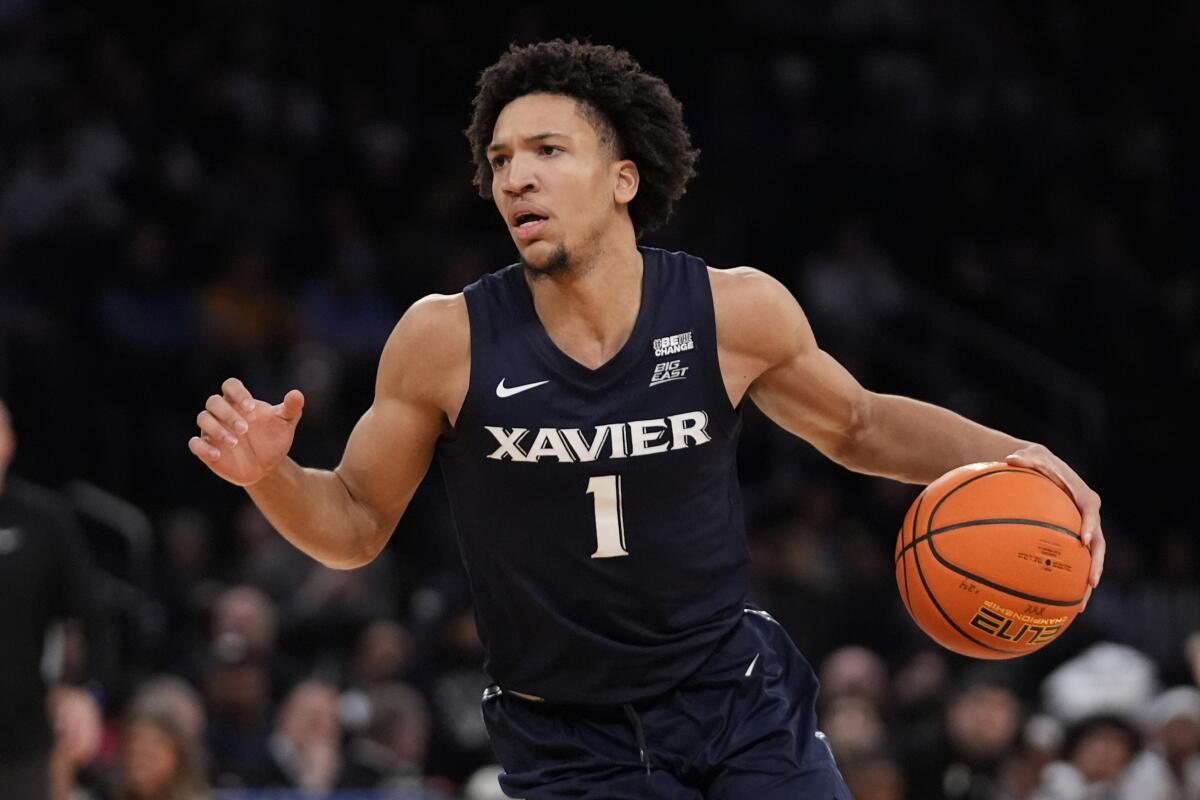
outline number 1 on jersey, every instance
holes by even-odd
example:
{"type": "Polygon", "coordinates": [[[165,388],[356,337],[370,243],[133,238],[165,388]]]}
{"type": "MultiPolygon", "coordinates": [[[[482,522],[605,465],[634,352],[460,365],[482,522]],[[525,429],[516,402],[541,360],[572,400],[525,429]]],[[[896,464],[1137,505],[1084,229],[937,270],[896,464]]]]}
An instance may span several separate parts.
{"type": "Polygon", "coordinates": [[[625,548],[620,474],[590,477],[586,493],[594,496],[597,542],[597,547],[591,558],[601,558],[627,556],[628,552],[625,548]]]}

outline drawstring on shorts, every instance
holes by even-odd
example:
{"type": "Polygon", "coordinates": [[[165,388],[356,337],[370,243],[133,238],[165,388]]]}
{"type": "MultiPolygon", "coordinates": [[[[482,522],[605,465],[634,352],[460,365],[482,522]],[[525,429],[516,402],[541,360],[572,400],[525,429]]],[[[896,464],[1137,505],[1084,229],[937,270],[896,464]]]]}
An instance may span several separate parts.
{"type": "Polygon", "coordinates": [[[645,767],[647,774],[650,774],[652,765],[651,757],[646,744],[643,726],[632,705],[628,703],[620,705],[634,729],[638,748],[641,761],[645,767]]]}

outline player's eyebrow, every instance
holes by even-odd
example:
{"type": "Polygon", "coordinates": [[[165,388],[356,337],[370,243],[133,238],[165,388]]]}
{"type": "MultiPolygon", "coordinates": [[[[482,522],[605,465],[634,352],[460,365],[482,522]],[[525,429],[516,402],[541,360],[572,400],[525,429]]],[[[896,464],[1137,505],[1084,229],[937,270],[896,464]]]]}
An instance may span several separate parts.
{"type": "MultiPolygon", "coordinates": [[[[525,137],[522,141],[526,143],[541,141],[554,137],[573,138],[568,134],[555,131],[547,131],[525,137]]],[[[486,150],[490,153],[504,148],[504,145],[499,143],[491,143],[486,150]]]]}

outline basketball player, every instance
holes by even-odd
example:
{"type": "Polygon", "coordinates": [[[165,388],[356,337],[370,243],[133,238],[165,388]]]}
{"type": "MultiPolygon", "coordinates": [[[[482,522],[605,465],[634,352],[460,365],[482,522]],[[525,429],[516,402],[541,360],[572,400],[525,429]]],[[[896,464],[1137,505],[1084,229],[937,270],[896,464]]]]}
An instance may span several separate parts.
{"type": "Polygon", "coordinates": [[[222,478],[243,486],[285,538],[325,565],[347,569],[369,563],[383,548],[436,453],[445,477],[493,687],[484,694],[484,712],[509,796],[531,798],[849,798],[815,720],[816,678],[785,633],[766,612],[745,605],[747,553],[734,460],[743,404],[749,398],[773,420],[849,469],[923,485],[962,463],[1003,459],[1043,471],[1070,490],[1084,517],[1083,539],[1094,555],[1091,586],[1099,579],[1104,553],[1096,493],[1051,452],[919,401],[869,392],[817,345],[799,304],[779,282],[753,268],[713,269],[692,255],[638,246],[639,236],[664,223],[694,172],[695,158],[679,105],[661,80],[642,71],[629,55],[609,47],[557,41],[513,48],[481,75],[468,134],[481,193],[492,198],[516,245],[520,262],[481,279],[453,296],[429,296],[409,308],[382,352],[374,403],[358,421],[336,470],[305,469],[286,457],[305,401],[296,389],[272,406],[232,377],[208,401],[189,449],[222,478]]]}

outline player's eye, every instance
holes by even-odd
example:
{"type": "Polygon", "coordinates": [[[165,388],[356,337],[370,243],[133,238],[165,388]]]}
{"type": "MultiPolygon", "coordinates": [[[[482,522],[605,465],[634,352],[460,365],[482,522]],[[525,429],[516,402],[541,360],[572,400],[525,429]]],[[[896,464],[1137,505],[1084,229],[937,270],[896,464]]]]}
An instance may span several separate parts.
{"type": "Polygon", "coordinates": [[[542,145],[539,149],[542,155],[552,155],[563,148],[551,145],[542,145]]]}
{"type": "Polygon", "coordinates": [[[491,161],[491,165],[494,171],[495,170],[502,168],[507,161],[506,157],[501,155],[494,157],[491,161]]]}

